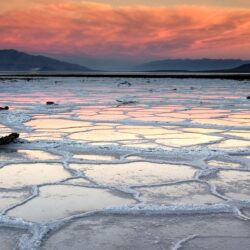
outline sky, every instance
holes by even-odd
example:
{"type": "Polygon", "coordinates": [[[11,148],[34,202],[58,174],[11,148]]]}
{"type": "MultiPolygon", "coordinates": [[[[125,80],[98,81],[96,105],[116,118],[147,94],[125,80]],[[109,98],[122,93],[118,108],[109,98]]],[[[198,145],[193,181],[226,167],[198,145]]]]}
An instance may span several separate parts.
{"type": "Polygon", "coordinates": [[[122,65],[166,58],[233,58],[250,59],[250,0],[134,0],[108,0],[104,1],[100,0],[91,1],[69,0],[9,0],[0,2],[0,49],[15,49],[37,54],[50,55],[89,66],[102,65],[122,65]]]}

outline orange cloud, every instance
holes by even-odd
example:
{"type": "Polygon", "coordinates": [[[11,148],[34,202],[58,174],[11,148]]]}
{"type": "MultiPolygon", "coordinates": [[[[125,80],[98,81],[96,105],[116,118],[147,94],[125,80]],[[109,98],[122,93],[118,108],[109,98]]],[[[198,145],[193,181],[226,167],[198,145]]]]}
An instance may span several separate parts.
{"type": "Polygon", "coordinates": [[[215,8],[209,7],[190,7],[186,6],[174,7],[145,7],[141,6],[131,7],[114,7],[102,4],[93,4],[85,2],[66,2],[64,3],[42,4],[23,9],[6,11],[0,15],[0,48],[13,48],[36,52],[70,54],[85,54],[103,56],[126,56],[137,57],[142,56],[165,57],[199,57],[203,56],[210,57],[250,57],[250,10],[246,9],[215,8]]]}

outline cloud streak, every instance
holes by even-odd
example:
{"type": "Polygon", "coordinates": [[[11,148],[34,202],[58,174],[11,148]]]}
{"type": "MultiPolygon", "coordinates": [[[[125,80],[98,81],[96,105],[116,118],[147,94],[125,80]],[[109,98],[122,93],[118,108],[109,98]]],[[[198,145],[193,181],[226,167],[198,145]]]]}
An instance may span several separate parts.
{"type": "Polygon", "coordinates": [[[0,14],[0,48],[15,48],[33,52],[71,54],[86,54],[94,56],[103,56],[107,55],[117,57],[195,57],[235,57],[250,58],[250,9],[203,7],[188,6],[170,7],[148,7],[144,6],[124,7],[113,7],[109,5],[70,1],[62,3],[55,3],[51,4],[39,1],[43,3],[26,8],[9,10],[0,14]]]}

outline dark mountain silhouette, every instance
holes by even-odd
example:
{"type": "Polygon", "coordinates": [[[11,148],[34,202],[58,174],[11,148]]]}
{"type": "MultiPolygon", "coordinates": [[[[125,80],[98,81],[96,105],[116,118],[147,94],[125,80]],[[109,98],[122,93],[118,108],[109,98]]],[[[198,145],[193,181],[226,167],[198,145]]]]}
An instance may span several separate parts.
{"type": "Polygon", "coordinates": [[[241,73],[250,73],[250,64],[244,64],[240,66],[232,69],[231,68],[230,72],[241,73]]]}
{"type": "Polygon", "coordinates": [[[225,70],[235,68],[241,66],[241,65],[250,63],[250,61],[246,61],[238,59],[166,59],[168,60],[154,61],[140,65],[137,66],[135,70],[142,71],[212,71],[225,70]]]}
{"type": "Polygon", "coordinates": [[[14,50],[0,50],[0,71],[72,71],[70,72],[75,71],[75,72],[80,71],[91,71],[89,68],[78,65],[60,61],[58,60],[43,56],[38,56],[32,55],[14,50]]]}

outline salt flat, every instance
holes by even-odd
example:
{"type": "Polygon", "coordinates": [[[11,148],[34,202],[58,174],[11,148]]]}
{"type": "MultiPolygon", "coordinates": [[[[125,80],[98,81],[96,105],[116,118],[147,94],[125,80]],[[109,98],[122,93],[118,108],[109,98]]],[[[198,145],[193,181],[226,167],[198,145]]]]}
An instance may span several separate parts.
{"type": "Polygon", "coordinates": [[[0,80],[0,106],[10,106],[9,110],[0,111],[0,136],[13,132],[20,132],[20,139],[15,143],[0,147],[0,245],[7,249],[105,249],[109,250],[124,249],[208,249],[246,250],[250,248],[250,191],[250,118],[249,114],[250,100],[245,99],[250,92],[250,81],[244,81],[209,79],[175,79],[149,78],[133,78],[55,77],[33,78],[30,82],[24,79],[10,80],[0,80]],[[131,82],[131,86],[118,84],[125,81],[131,82]],[[46,105],[46,101],[53,101],[56,105],[46,105]]]}

